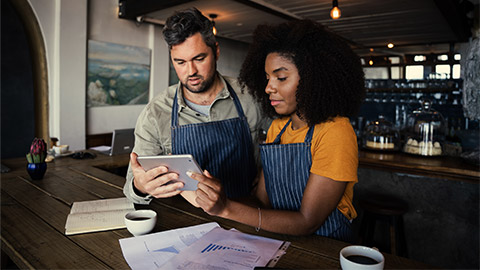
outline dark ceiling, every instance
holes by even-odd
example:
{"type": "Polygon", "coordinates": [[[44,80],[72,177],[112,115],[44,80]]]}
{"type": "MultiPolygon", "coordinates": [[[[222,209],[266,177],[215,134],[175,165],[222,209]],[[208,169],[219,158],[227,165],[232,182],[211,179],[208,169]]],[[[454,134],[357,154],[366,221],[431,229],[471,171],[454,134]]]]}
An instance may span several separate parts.
{"type": "Polygon", "coordinates": [[[332,0],[177,0],[119,0],[119,18],[161,24],[175,11],[193,6],[199,9],[204,15],[217,14],[215,21],[218,32],[218,36],[249,43],[253,30],[258,24],[267,23],[273,24],[295,19],[311,19],[321,23],[347,40],[359,55],[372,54],[371,49],[377,54],[443,53],[456,50],[455,45],[462,42],[467,42],[472,35],[473,14],[478,14],[478,1],[472,0],[338,0],[342,15],[340,19],[336,20],[331,19],[329,14],[332,7],[332,0]],[[396,46],[391,50],[385,46],[391,41],[396,46]],[[477,13],[473,12],[476,3],[477,13]]]}

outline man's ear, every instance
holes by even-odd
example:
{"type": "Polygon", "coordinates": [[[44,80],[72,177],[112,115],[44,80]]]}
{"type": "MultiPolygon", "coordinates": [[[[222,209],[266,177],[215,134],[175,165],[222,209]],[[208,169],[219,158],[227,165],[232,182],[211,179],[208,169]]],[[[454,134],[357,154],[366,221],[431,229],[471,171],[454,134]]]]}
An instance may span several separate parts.
{"type": "Polygon", "coordinates": [[[217,61],[219,58],[220,52],[220,48],[218,42],[216,42],[215,45],[216,50],[215,51],[215,58],[216,56],[215,60],[217,61]]]}

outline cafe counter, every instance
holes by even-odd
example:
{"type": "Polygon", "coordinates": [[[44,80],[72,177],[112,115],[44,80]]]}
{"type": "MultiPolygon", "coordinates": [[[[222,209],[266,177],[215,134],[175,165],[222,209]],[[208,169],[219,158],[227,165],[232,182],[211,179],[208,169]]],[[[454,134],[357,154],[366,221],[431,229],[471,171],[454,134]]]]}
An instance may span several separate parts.
{"type": "MultiPolygon", "coordinates": [[[[358,182],[355,186],[353,201],[359,215],[354,221],[354,229],[359,228],[363,213],[359,201],[371,197],[372,193],[402,200],[408,204],[408,211],[403,217],[408,254],[409,258],[419,260],[448,269],[452,268],[479,269],[478,255],[480,251],[479,244],[479,198],[480,168],[458,157],[441,156],[437,157],[426,157],[397,152],[381,152],[360,150],[359,156],[358,182]]],[[[385,240],[384,245],[389,243],[385,240]]]]}
{"type": "Polygon", "coordinates": [[[359,167],[400,173],[404,173],[413,175],[424,176],[474,183],[480,183],[480,166],[471,164],[459,157],[439,156],[434,157],[413,155],[400,152],[386,152],[359,150],[359,167]]]}

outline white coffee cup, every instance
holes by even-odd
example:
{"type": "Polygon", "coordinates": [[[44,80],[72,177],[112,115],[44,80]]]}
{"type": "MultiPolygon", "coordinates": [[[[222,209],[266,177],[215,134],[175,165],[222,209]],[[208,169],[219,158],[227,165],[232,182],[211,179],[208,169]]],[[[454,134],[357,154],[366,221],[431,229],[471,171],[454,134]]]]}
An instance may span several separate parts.
{"type": "Polygon", "coordinates": [[[342,270],[380,270],[384,269],[384,264],[385,260],[383,254],[376,249],[363,246],[356,245],[352,245],[343,248],[340,252],[340,262],[342,270]]]}
{"type": "Polygon", "coordinates": [[[138,210],[127,213],[124,218],[126,226],[128,231],[135,236],[146,234],[153,230],[156,224],[157,218],[157,213],[152,210],[138,210]]]}
{"type": "Polygon", "coordinates": [[[69,148],[69,145],[60,145],[58,146],[54,146],[53,148],[55,152],[56,155],[64,154],[68,152],[69,148]]]}

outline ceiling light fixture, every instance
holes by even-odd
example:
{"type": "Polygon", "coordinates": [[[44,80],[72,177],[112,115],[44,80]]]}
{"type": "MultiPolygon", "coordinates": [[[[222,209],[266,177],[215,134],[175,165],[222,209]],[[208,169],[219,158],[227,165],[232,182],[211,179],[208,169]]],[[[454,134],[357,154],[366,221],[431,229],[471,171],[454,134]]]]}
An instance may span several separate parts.
{"type": "Polygon", "coordinates": [[[213,33],[216,37],[217,31],[217,30],[215,26],[215,21],[213,20],[219,16],[216,14],[209,14],[209,16],[211,19],[211,20],[213,27],[213,33]]]}
{"type": "Polygon", "coordinates": [[[391,42],[387,44],[387,47],[390,49],[392,49],[394,46],[395,45],[391,42]]]}
{"type": "Polygon", "coordinates": [[[332,3],[332,8],[330,12],[330,15],[333,20],[337,19],[341,17],[341,12],[339,8],[338,7],[338,0],[333,0],[332,3]]]}

